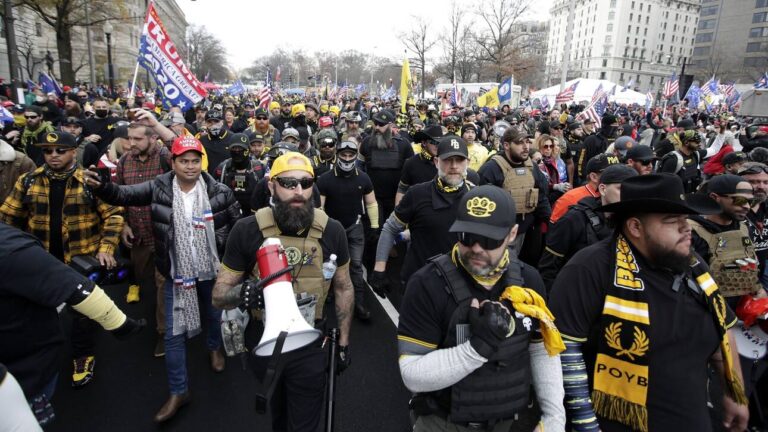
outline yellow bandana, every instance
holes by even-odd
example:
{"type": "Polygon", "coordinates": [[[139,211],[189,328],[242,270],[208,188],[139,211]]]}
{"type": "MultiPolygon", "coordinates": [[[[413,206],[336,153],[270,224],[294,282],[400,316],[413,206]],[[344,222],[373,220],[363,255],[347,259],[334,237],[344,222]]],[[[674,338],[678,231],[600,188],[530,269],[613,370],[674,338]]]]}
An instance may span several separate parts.
{"type": "Polygon", "coordinates": [[[559,331],[554,324],[554,316],[547,307],[544,299],[532,289],[512,285],[507,287],[500,296],[500,300],[507,300],[512,303],[513,308],[520,313],[537,319],[541,324],[540,329],[544,342],[545,348],[550,356],[555,356],[566,349],[559,331]]]}
{"type": "Polygon", "coordinates": [[[506,249],[498,265],[487,275],[483,276],[479,276],[472,273],[463,262],[459,252],[458,243],[454,245],[451,253],[451,257],[454,264],[461,265],[474,280],[479,284],[485,286],[493,286],[500,280],[510,261],[509,254],[509,249],[506,249]]]}

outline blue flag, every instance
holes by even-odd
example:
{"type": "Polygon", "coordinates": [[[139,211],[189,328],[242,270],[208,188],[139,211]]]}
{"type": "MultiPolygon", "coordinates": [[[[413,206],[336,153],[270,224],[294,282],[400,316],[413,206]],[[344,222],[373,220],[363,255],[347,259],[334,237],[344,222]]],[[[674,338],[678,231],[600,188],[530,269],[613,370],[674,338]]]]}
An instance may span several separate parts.
{"type": "Polygon", "coordinates": [[[498,97],[500,105],[502,106],[511,102],[512,96],[512,78],[511,76],[502,81],[499,87],[498,93],[498,97]]]}
{"type": "Polygon", "coordinates": [[[239,80],[238,80],[233,83],[233,85],[228,88],[227,88],[226,92],[230,95],[235,96],[237,96],[245,92],[245,89],[243,83],[239,80]]]}
{"type": "Polygon", "coordinates": [[[14,118],[12,114],[8,109],[2,106],[0,106],[0,122],[5,123],[12,123],[14,122],[14,118]]]}
{"type": "Polygon", "coordinates": [[[697,108],[701,100],[701,89],[697,85],[693,84],[689,89],[684,98],[686,98],[690,101],[688,107],[697,108]]]}
{"type": "Polygon", "coordinates": [[[46,74],[41,72],[38,79],[42,91],[47,94],[47,93],[54,92],[57,96],[61,96],[63,90],[59,86],[57,82],[46,74]]]}
{"type": "Polygon", "coordinates": [[[29,91],[31,91],[39,86],[37,84],[31,80],[27,79],[26,82],[27,87],[29,91]]]}
{"type": "Polygon", "coordinates": [[[768,72],[767,72],[762,75],[762,77],[754,84],[754,88],[768,88],[768,72]]]}

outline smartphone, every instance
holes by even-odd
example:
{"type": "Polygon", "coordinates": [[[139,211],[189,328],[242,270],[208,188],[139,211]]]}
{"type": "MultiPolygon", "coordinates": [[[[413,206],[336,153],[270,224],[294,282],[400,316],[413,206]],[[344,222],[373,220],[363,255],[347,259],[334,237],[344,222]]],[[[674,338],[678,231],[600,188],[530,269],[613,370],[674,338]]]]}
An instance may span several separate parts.
{"type": "Polygon", "coordinates": [[[95,170],[98,174],[99,178],[99,182],[103,184],[112,182],[111,181],[111,172],[109,168],[95,168],[95,170]]]}

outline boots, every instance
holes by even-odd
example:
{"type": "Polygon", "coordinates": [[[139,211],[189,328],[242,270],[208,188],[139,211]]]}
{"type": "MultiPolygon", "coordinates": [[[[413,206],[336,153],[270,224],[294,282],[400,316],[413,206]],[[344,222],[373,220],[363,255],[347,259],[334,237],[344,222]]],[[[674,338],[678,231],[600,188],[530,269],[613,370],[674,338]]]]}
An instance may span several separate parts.
{"type": "Polygon", "coordinates": [[[181,408],[190,402],[190,393],[188,391],[182,394],[172,394],[166,402],[157,413],[154,418],[154,421],[159,423],[164,422],[172,418],[177,412],[181,408]]]}

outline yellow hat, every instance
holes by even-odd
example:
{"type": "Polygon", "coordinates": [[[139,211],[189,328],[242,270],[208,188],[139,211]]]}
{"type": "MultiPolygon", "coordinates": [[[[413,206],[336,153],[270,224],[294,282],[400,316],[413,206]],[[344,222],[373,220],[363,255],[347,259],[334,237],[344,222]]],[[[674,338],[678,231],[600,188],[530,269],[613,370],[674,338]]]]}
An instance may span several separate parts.
{"type": "Polygon", "coordinates": [[[304,171],[314,176],[314,172],[310,160],[305,156],[300,153],[294,152],[290,152],[276,158],[270,171],[270,177],[273,178],[284,172],[295,170],[304,171]]]}
{"type": "Polygon", "coordinates": [[[306,110],[305,105],[303,104],[296,104],[292,106],[291,111],[291,117],[295,117],[299,115],[300,114],[304,114],[306,110]]]}
{"type": "Polygon", "coordinates": [[[339,107],[334,105],[329,108],[329,110],[331,113],[335,113],[337,116],[340,112],[340,108],[339,107]]]}
{"type": "Polygon", "coordinates": [[[280,103],[277,101],[271,101],[269,105],[269,109],[270,111],[274,109],[279,109],[280,107],[280,103]]]}
{"type": "Polygon", "coordinates": [[[326,114],[328,112],[329,106],[328,104],[321,104],[319,107],[320,111],[322,114],[326,114]]]}

